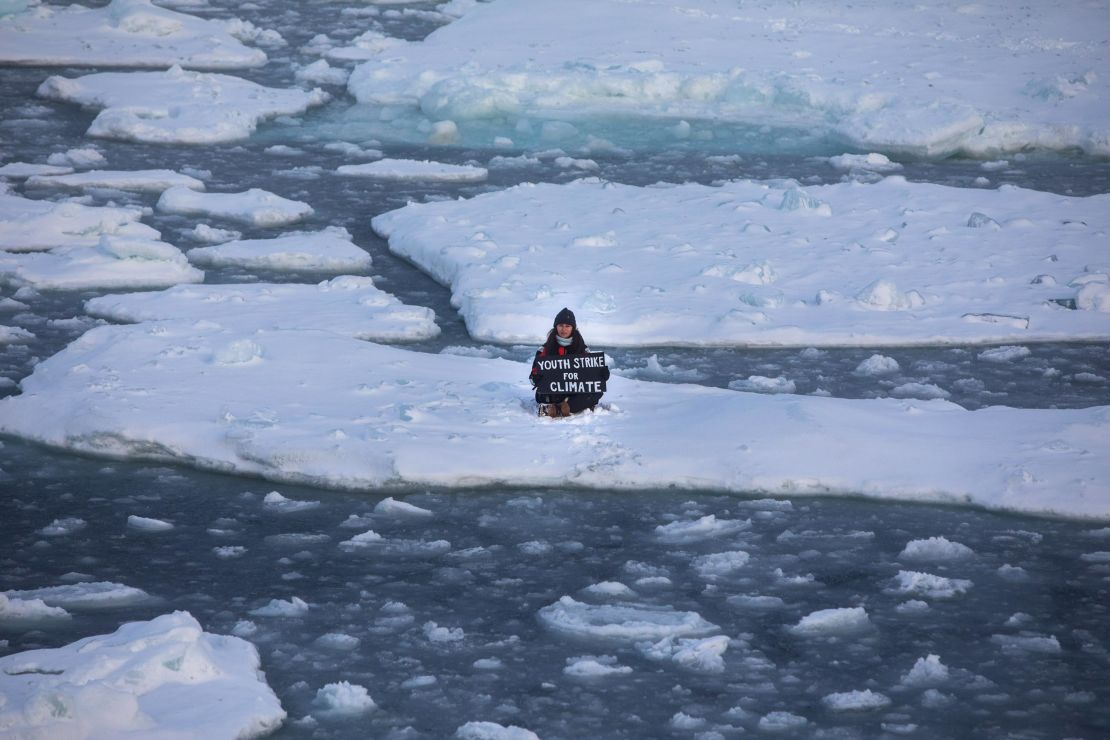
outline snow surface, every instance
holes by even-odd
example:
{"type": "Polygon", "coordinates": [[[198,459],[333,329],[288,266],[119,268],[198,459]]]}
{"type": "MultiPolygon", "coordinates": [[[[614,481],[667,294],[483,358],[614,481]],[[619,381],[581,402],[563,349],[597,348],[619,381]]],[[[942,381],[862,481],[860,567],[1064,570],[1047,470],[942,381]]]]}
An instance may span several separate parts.
{"type": "MultiPolygon", "coordinates": [[[[342,488],[363,488],[384,485],[572,485],[605,488],[676,487],[789,494],[845,493],[887,498],[969,503],[1019,511],[1098,517],[1110,516],[1110,408],[1036,410],[991,407],[972,411],[941,401],[857,400],[739,393],[715,388],[646,382],[613,377],[603,410],[560,422],[536,417],[525,364],[410,351],[359,341],[330,332],[242,329],[186,320],[94,328],[59,353],[43,361],[22,382],[23,395],[0,399],[0,431],[57,446],[100,455],[174,460],[206,468],[342,488]]],[[[661,529],[661,537],[712,537],[721,527],[694,520],[661,529]]]]}
{"type": "Polygon", "coordinates": [[[285,198],[266,190],[254,188],[238,193],[200,193],[185,187],[173,187],[163,192],[156,205],[158,211],[183,215],[197,215],[223,218],[247,225],[262,227],[277,227],[295,223],[313,214],[313,209],[306,203],[285,198]]]}
{"type": "Polygon", "coordinates": [[[496,121],[505,135],[538,127],[546,138],[560,140],[604,118],[656,119],[679,139],[696,137],[702,125],[729,122],[753,127],[781,127],[841,141],[867,151],[943,157],[958,152],[988,155],[1034,147],[1077,148],[1094,155],[1110,153],[1110,126],[1105,101],[1110,65],[1104,50],[1110,35],[1110,8],[1101,3],[1069,3],[1065,12],[1048,3],[1017,10],[1006,0],[952,0],[923,4],[910,0],[868,0],[846,13],[839,4],[802,4],[781,0],[739,6],[731,0],[689,0],[679,5],[663,0],[568,0],[554,4],[501,0],[475,5],[466,15],[420,41],[393,45],[354,70],[347,86],[360,102],[418,110],[430,122],[452,121],[461,128],[496,121]]]}
{"type": "Polygon", "coordinates": [[[205,191],[205,184],[197,178],[166,169],[147,170],[123,171],[92,170],[79,173],[54,175],[50,174],[37,175],[29,177],[24,185],[29,188],[57,188],[75,190],[83,190],[93,188],[109,188],[127,191],[159,193],[172,187],[184,187],[192,190],[205,191]]]}
{"type": "Polygon", "coordinates": [[[33,650],[0,657],[0,693],[6,700],[0,704],[0,734],[13,737],[136,737],[250,738],[268,734],[280,726],[286,714],[259,669],[259,654],[253,645],[239,638],[206,633],[188,612],[179,611],[144,622],[128,622],[111,634],[88,637],[59,648],[33,650]]]}
{"type": "Polygon", "coordinates": [[[1009,187],[979,191],[912,182],[893,175],[875,184],[848,183],[802,188],[793,181],[733,181],[714,188],[696,184],[637,187],[586,179],[565,185],[527,184],[465,200],[415,204],[375,217],[372,224],[394,250],[448,286],[473,338],[484,341],[537,342],[559,308],[572,306],[588,342],[613,345],[709,345],[866,346],[1110,338],[1110,314],[1093,303],[1092,310],[1069,310],[1056,301],[1075,299],[1081,285],[1105,285],[1110,296],[1110,265],[1104,247],[1110,227],[1110,195],[1075,198],[1009,187]],[[969,226],[974,213],[988,213],[998,229],[969,226]],[[1056,285],[1035,278],[1053,274],[1056,285]]]}
{"type": "Polygon", "coordinates": [[[275,238],[230,241],[216,246],[195,248],[189,251],[188,258],[193,264],[204,266],[237,266],[247,268],[293,271],[339,272],[364,270],[372,264],[370,255],[351,241],[351,234],[343,227],[329,227],[319,232],[291,232],[275,238]]]}
{"type": "Polygon", "coordinates": [[[182,317],[248,332],[288,329],[328,331],[360,339],[383,341],[418,340],[435,336],[440,332],[431,309],[406,305],[376,287],[370,277],[343,276],[315,284],[225,284],[178,286],[164,291],[106,295],[86,301],[86,310],[90,315],[122,322],[138,322],[168,320],[182,317]]]}
{"type": "Polygon", "coordinates": [[[76,78],[50,76],[38,87],[37,94],[42,97],[76,103],[85,107],[101,109],[86,133],[95,137],[154,143],[209,144],[249,138],[260,122],[280,116],[298,115],[328,100],[328,95],[321,90],[280,89],[264,87],[254,82],[223,74],[187,71],[175,66],[165,71],[143,72],[99,72],[76,78]]]}
{"type": "Polygon", "coordinates": [[[242,45],[241,39],[258,31],[242,20],[207,20],[153,5],[149,0],[112,0],[106,7],[91,9],[76,4],[65,7],[38,6],[0,19],[0,63],[45,66],[169,67],[175,64],[196,69],[228,69],[257,67],[267,63],[265,52],[242,45]]]}

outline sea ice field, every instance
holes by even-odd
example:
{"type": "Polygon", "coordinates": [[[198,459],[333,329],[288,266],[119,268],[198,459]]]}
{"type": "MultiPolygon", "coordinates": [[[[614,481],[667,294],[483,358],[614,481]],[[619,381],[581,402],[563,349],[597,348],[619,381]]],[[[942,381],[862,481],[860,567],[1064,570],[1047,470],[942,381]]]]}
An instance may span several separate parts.
{"type": "Polygon", "coordinates": [[[1101,737],[1110,734],[1110,461],[1110,7],[1103,3],[856,3],[473,0],[324,2],[204,0],[7,1],[0,13],[0,737],[414,738],[1101,737]],[[526,375],[534,352],[561,307],[570,306],[591,349],[605,351],[614,376],[598,410],[565,421],[538,417],[526,375]]]}

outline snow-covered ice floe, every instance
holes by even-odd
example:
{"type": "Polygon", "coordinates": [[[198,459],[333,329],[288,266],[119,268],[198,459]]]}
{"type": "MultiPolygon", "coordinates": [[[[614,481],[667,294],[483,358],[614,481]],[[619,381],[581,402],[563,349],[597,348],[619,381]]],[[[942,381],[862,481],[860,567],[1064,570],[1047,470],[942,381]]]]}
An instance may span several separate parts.
{"type": "Polygon", "coordinates": [[[488,175],[488,170],[481,167],[458,165],[423,160],[382,159],[371,163],[338,166],[336,173],[340,175],[365,177],[384,180],[409,180],[431,182],[484,182],[488,175]]]}
{"type": "Polygon", "coordinates": [[[268,88],[247,80],[229,75],[188,71],[174,67],[165,71],[137,72],[101,72],[74,78],[51,76],[40,85],[36,93],[44,98],[73,102],[89,108],[102,108],[87,130],[88,136],[154,143],[207,144],[249,138],[260,122],[280,116],[298,115],[327,101],[329,96],[320,89],[311,90],[268,88]]]}
{"type": "Polygon", "coordinates": [[[54,446],[110,457],[176,461],[204,468],[347,489],[387,486],[562,485],[614,489],[669,487],[792,495],[845,494],[883,498],[975,504],[992,508],[1096,518],[1110,518],[1110,408],[1022,410],[995,406],[971,412],[946,401],[861,400],[738,393],[724,389],[612,378],[606,400],[611,408],[560,421],[536,417],[525,363],[422,353],[356,340],[330,332],[237,330],[184,320],[94,328],[57,354],[41,362],[21,382],[22,394],[0,400],[0,431],[54,446]]]}
{"type": "MultiPolygon", "coordinates": [[[[796,3],[784,0],[739,6],[732,0],[690,0],[679,5],[668,1],[568,0],[558,3],[500,2],[475,4],[462,18],[419,41],[392,45],[353,70],[347,87],[360,102],[395,107],[406,104],[429,120],[459,125],[498,123],[507,135],[537,127],[542,138],[556,139],[605,117],[657,118],[680,139],[696,139],[701,124],[736,123],[758,129],[786,128],[849,143],[866,151],[941,156],[957,152],[984,154],[1035,147],[1078,148],[1092,154],[1110,154],[1110,121],[1104,104],[1110,72],[1104,49],[1110,37],[1110,8],[1102,4],[1073,4],[1065,12],[1045,3],[1016,14],[1008,0],[917,2],[913,0],[871,0],[855,6],[848,17],[841,5],[796,3]]],[[[630,144],[640,129],[627,127],[630,144]]]]}
{"type": "Polygon", "coordinates": [[[159,232],[139,221],[143,214],[140,207],[98,207],[69,202],[58,203],[31,199],[0,193],[0,250],[11,252],[42,251],[57,247],[76,246],[96,246],[103,235],[113,235],[143,238],[159,238],[159,232]]]}
{"type": "Polygon", "coordinates": [[[365,270],[372,264],[371,255],[351,241],[351,234],[343,227],[329,227],[319,232],[294,232],[270,239],[235,240],[214,246],[194,248],[187,255],[190,262],[203,266],[235,266],[260,269],[291,271],[338,272],[365,270]]]}
{"type": "Polygon", "coordinates": [[[706,345],[865,346],[1110,338],[1110,260],[1103,246],[1110,227],[1110,196],[1070,197],[1007,186],[993,191],[914,183],[893,175],[876,184],[847,183],[803,188],[793,181],[734,181],[715,187],[695,184],[636,187],[586,179],[564,185],[527,184],[465,200],[414,204],[374,217],[372,224],[394,250],[449,287],[472,336],[480,340],[506,342],[542,341],[540,330],[562,306],[572,306],[592,343],[615,345],[706,345]],[[1090,293],[1080,311],[1062,305],[1082,298],[1090,293]]]}
{"type": "Polygon", "coordinates": [[[79,246],[57,247],[48,251],[25,254],[0,254],[0,280],[17,285],[49,290],[80,290],[94,288],[106,289],[163,287],[184,283],[197,283],[203,281],[204,273],[189,264],[184,254],[172,245],[158,240],[104,235],[94,248],[79,246]]]}
{"type": "Polygon", "coordinates": [[[240,638],[207,633],[188,612],[179,611],[147,621],[125,623],[112,634],[88,637],[59,648],[26,651],[0,658],[0,731],[7,737],[171,737],[248,738],[266,735],[279,727],[287,715],[262,675],[258,652],[252,644],[240,638]]]}
{"type": "Polygon", "coordinates": [[[78,173],[55,175],[35,175],[27,178],[26,188],[53,188],[75,190],[98,188],[108,188],[127,191],[146,192],[161,192],[173,187],[182,187],[199,191],[205,190],[205,184],[197,178],[170,170],[156,169],[127,171],[92,170],[78,173]]]}
{"type": "Polygon", "coordinates": [[[265,227],[285,226],[302,220],[312,215],[315,211],[306,203],[285,198],[269,191],[253,188],[237,193],[201,193],[185,187],[172,187],[163,192],[156,205],[158,211],[183,215],[213,216],[252,226],[265,227]]]}
{"type": "Polygon", "coordinates": [[[186,318],[245,331],[287,329],[330,331],[361,339],[381,341],[420,340],[435,336],[440,332],[431,309],[403,304],[395,297],[377,288],[370,277],[343,276],[314,285],[300,284],[224,284],[179,286],[163,291],[100,296],[86,302],[86,311],[91,315],[121,322],[139,322],[186,318]]]}
{"type": "Polygon", "coordinates": [[[94,610],[118,608],[151,602],[154,598],[141,589],[113,582],[102,581],[98,582],[85,582],[23,590],[11,590],[3,592],[6,597],[26,601],[38,600],[49,606],[69,610],[94,610]]]}
{"type": "MultiPolygon", "coordinates": [[[[263,66],[268,58],[263,51],[245,46],[241,41],[267,33],[242,20],[207,20],[153,5],[149,0],[112,0],[106,7],[88,8],[78,4],[62,7],[35,4],[26,11],[0,19],[0,64],[80,66],[168,67],[175,64],[196,69],[230,69],[263,66]]],[[[272,30],[267,37],[277,40],[272,30]]]]}

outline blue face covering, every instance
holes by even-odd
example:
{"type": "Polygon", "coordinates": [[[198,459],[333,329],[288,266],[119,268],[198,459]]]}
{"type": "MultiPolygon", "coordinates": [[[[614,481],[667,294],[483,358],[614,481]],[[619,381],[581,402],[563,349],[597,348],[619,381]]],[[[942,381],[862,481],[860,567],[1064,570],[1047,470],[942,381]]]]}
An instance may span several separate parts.
{"type": "Polygon", "coordinates": [[[564,339],[556,334],[556,339],[558,344],[563,347],[569,347],[573,343],[574,339],[573,335],[570,337],[564,339]]]}

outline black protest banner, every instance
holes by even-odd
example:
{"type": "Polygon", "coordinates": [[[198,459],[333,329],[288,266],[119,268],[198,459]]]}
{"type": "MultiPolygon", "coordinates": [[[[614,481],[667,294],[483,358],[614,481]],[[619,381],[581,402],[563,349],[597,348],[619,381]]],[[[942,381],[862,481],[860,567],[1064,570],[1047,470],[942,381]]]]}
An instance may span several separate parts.
{"type": "Polygon", "coordinates": [[[561,395],[598,394],[606,392],[605,375],[606,364],[604,352],[588,352],[582,355],[545,358],[538,358],[537,363],[539,370],[537,381],[537,392],[542,394],[561,395]]]}

